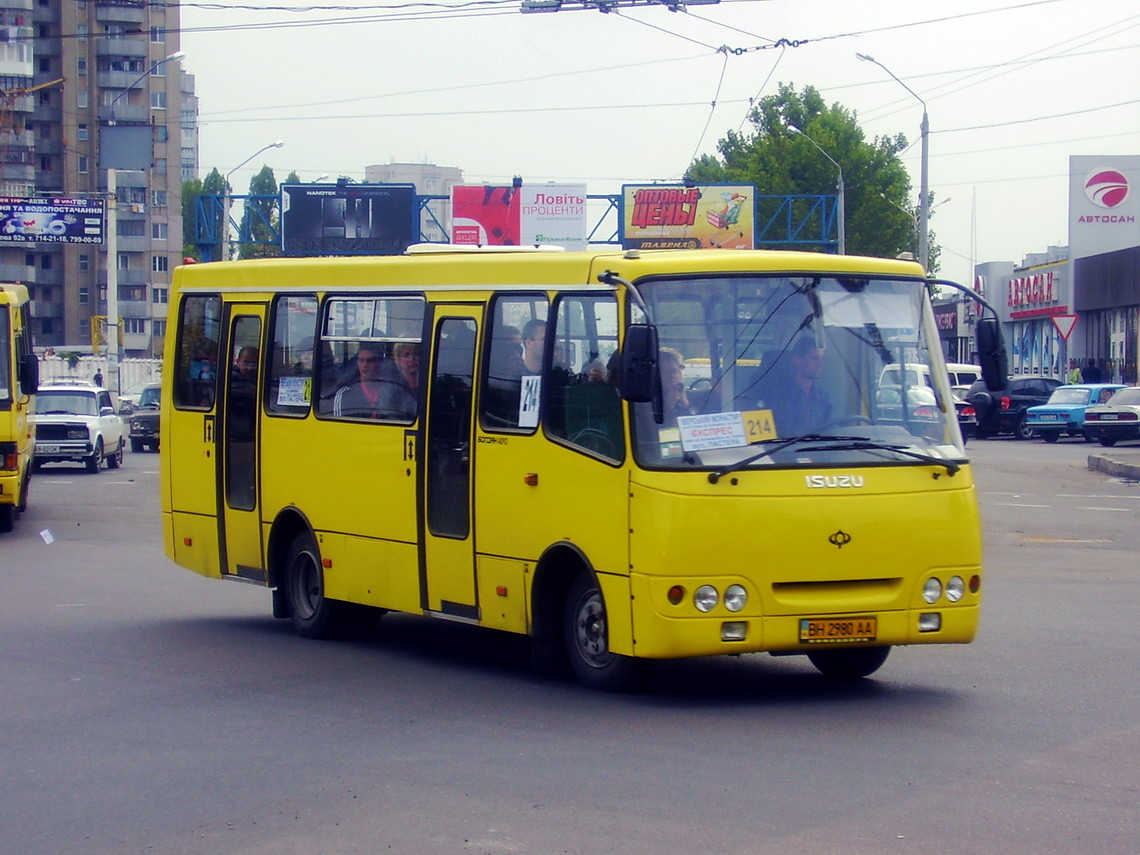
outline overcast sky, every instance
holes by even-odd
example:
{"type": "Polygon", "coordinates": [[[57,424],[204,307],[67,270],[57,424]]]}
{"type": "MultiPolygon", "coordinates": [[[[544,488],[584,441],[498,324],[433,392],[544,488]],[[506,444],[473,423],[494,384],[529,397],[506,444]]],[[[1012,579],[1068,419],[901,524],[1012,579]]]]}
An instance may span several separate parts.
{"type": "Polygon", "coordinates": [[[627,8],[608,14],[569,6],[553,14],[520,14],[520,1],[342,3],[308,6],[247,0],[241,10],[183,4],[183,69],[195,75],[200,104],[202,172],[231,170],[267,143],[282,138],[286,145],[257,157],[230,180],[243,193],[253,172],[268,163],[280,182],[293,169],[306,181],[326,173],[363,179],[365,165],[393,162],[426,162],[462,168],[467,182],[586,181],[589,193],[618,193],[622,183],[679,179],[695,154],[715,153],[718,140],[744,123],[750,99],[773,94],[778,83],[815,86],[826,100],[855,111],[867,136],[902,133],[914,144],[903,156],[918,195],[921,103],[876,65],[856,59],[857,51],[875,57],[928,104],[930,186],[938,204],[931,221],[943,250],[942,275],[969,283],[972,261],[1014,261],[1066,241],[1068,155],[1140,154],[1140,3],[1130,0],[734,0],[672,12],[660,6],[627,8]]]}

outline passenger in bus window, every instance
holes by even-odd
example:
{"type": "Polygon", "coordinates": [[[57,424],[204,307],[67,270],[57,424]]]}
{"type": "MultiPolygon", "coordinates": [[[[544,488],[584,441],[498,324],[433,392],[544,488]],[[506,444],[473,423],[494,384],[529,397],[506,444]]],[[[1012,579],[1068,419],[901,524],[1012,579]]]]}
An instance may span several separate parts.
{"type": "Polygon", "coordinates": [[[803,337],[796,341],[790,352],[790,371],[773,382],[759,403],[760,407],[772,410],[776,430],[781,437],[790,437],[819,431],[831,422],[831,404],[819,384],[824,361],[824,352],[811,337],[803,337]]]}
{"type": "Polygon", "coordinates": [[[313,365],[314,356],[313,341],[312,337],[307,337],[300,342],[294,352],[296,359],[291,368],[291,374],[298,376],[307,376],[311,374],[313,365]]]}
{"type": "Polygon", "coordinates": [[[382,388],[385,384],[382,374],[382,364],[384,360],[383,346],[377,342],[363,342],[359,345],[355,358],[356,375],[347,385],[343,385],[336,391],[333,402],[332,415],[340,417],[367,418],[381,418],[380,398],[382,388]]]}
{"type": "Polygon", "coordinates": [[[659,351],[659,361],[662,389],[662,407],[664,419],[662,427],[677,427],[677,417],[695,414],[688,398],[683,376],[684,362],[682,354],[673,348],[661,347],[659,351]]]}
{"type": "Polygon", "coordinates": [[[237,372],[243,379],[251,382],[255,382],[257,373],[259,354],[258,348],[253,346],[247,346],[241,348],[235,361],[235,368],[237,372]]]}
{"type": "Polygon", "coordinates": [[[523,361],[525,373],[534,374],[541,374],[547,323],[538,319],[532,319],[525,324],[522,331],[523,361]]]}
{"type": "Polygon", "coordinates": [[[380,391],[379,410],[382,418],[389,418],[403,420],[415,420],[417,410],[420,367],[420,347],[419,343],[401,342],[394,345],[392,362],[383,373],[383,384],[380,391]]]}

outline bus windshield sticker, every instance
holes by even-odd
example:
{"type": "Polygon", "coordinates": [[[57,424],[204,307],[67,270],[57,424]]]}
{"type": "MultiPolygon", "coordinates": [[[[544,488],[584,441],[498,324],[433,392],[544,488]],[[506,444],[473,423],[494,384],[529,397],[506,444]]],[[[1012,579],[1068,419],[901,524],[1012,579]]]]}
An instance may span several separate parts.
{"type": "Polygon", "coordinates": [[[521,380],[521,391],[519,407],[518,427],[523,428],[534,428],[538,426],[539,410],[539,404],[541,396],[541,375],[522,375],[521,380]]]}
{"type": "Polygon", "coordinates": [[[740,412],[727,412],[678,417],[677,422],[680,430],[682,447],[686,452],[748,446],[749,442],[745,432],[744,420],[740,412]]]}

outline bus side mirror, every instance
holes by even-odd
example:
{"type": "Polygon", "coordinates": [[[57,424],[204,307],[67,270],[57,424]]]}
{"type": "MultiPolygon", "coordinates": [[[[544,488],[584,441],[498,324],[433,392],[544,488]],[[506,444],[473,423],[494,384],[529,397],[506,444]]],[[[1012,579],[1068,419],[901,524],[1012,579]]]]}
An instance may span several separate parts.
{"type": "Polygon", "coordinates": [[[18,363],[18,380],[22,394],[28,396],[36,394],[39,386],[39,366],[38,359],[35,354],[23,354],[18,363]]]}
{"type": "Polygon", "coordinates": [[[1007,386],[1008,370],[1008,358],[1001,330],[1000,321],[995,317],[984,317],[977,321],[975,333],[978,350],[978,359],[982,372],[982,376],[988,389],[995,392],[1004,390],[1007,386]]]}
{"type": "Polygon", "coordinates": [[[620,362],[619,388],[623,399],[632,402],[648,402],[653,400],[658,377],[657,370],[658,343],[656,326],[647,324],[632,324],[627,327],[620,362]]]}

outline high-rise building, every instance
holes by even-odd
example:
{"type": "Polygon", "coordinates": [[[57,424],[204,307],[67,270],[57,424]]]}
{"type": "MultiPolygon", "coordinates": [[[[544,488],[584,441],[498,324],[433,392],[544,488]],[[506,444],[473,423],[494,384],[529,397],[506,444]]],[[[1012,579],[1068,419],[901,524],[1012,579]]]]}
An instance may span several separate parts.
{"type": "Polygon", "coordinates": [[[109,167],[116,170],[117,198],[116,248],[108,259],[108,246],[37,242],[0,245],[0,278],[25,282],[31,287],[34,343],[39,347],[91,347],[93,329],[106,314],[107,269],[112,263],[117,271],[121,341],[126,356],[157,356],[163,352],[170,273],[180,259],[182,246],[181,185],[185,169],[197,163],[196,103],[191,76],[182,74],[179,47],[179,10],[177,4],[153,4],[140,0],[0,0],[0,186],[5,197],[105,197],[109,167]],[[184,103],[190,101],[189,120],[196,126],[184,134],[184,103]]]}

